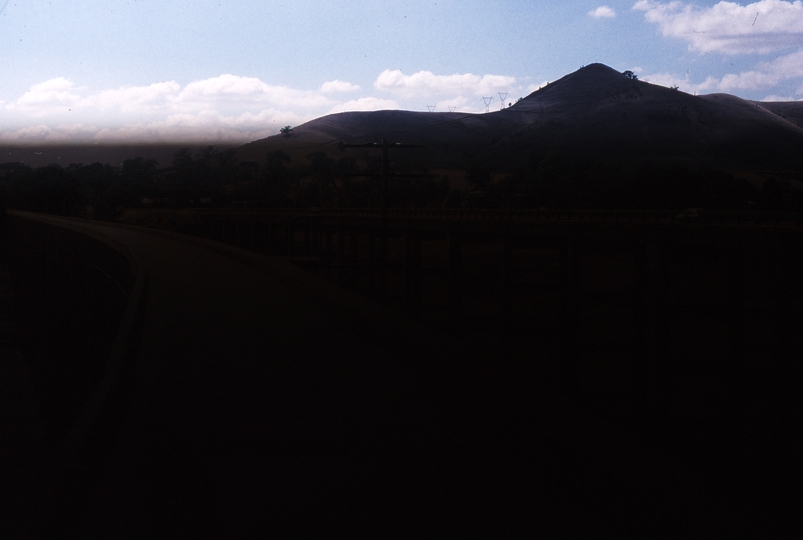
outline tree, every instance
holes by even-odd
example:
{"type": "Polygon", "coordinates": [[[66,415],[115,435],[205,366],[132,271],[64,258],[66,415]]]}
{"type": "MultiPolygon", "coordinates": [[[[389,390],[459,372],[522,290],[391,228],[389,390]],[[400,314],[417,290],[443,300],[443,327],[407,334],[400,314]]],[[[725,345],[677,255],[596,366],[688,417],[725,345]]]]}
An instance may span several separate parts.
{"type": "Polygon", "coordinates": [[[292,128],[290,125],[283,126],[285,127],[280,128],[280,133],[285,137],[289,137],[291,136],[292,128]]]}
{"type": "Polygon", "coordinates": [[[265,180],[269,182],[280,182],[288,177],[289,172],[285,166],[285,163],[289,163],[292,161],[290,156],[279,150],[275,150],[269,153],[268,153],[265,165],[263,169],[265,180]]]}
{"type": "Polygon", "coordinates": [[[218,153],[214,146],[207,146],[198,150],[196,154],[196,160],[201,163],[208,167],[211,163],[212,160],[218,153]]]}
{"type": "Polygon", "coordinates": [[[145,180],[154,173],[158,167],[158,162],[154,159],[145,159],[140,156],[133,158],[124,160],[121,173],[124,180],[131,182],[145,180]]]}
{"type": "Polygon", "coordinates": [[[623,75],[627,78],[633,80],[638,80],[638,76],[632,71],[631,70],[627,70],[623,72],[623,75]]]}
{"type": "Polygon", "coordinates": [[[172,160],[172,165],[177,168],[185,168],[192,164],[193,158],[191,150],[188,148],[183,148],[174,152],[172,160]]]}

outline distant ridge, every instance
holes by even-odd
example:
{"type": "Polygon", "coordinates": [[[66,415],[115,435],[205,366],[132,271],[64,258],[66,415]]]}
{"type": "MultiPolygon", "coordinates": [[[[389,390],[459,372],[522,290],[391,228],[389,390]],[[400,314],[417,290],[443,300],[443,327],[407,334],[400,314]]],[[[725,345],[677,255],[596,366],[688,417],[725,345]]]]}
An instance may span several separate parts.
{"type": "Polygon", "coordinates": [[[673,89],[630,78],[603,64],[595,63],[584,67],[532,93],[506,109],[486,114],[414,112],[402,111],[349,112],[324,116],[294,128],[292,137],[274,136],[247,144],[237,149],[238,158],[262,161],[269,151],[279,149],[292,156],[294,164],[305,163],[305,155],[321,150],[334,158],[353,156],[363,160],[369,153],[342,148],[342,142],[362,142],[387,138],[401,142],[424,144],[427,150],[399,158],[406,166],[430,169],[465,169],[472,160],[483,159],[497,172],[511,173],[525,166],[536,156],[554,152],[622,160],[669,159],[704,162],[735,170],[754,169],[803,169],[803,130],[799,125],[803,115],[803,104],[773,104],[753,102],[725,94],[695,96],[673,89]]]}

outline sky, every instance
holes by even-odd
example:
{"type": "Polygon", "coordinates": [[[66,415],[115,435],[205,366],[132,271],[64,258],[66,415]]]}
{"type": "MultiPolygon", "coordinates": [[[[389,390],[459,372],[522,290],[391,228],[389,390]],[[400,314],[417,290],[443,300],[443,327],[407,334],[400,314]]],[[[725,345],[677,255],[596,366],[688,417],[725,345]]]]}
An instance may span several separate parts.
{"type": "Polygon", "coordinates": [[[640,79],[696,94],[727,92],[750,100],[803,100],[803,5],[802,1],[764,0],[753,2],[617,0],[567,2],[563,0],[360,1],[178,0],[0,0],[0,144],[167,142],[242,143],[276,134],[283,125],[296,126],[325,114],[386,109],[485,112],[484,98],[491,98],[490,111],[513,101],[589,63],[600,62],[620,71],[633,70],[640,79]]]}

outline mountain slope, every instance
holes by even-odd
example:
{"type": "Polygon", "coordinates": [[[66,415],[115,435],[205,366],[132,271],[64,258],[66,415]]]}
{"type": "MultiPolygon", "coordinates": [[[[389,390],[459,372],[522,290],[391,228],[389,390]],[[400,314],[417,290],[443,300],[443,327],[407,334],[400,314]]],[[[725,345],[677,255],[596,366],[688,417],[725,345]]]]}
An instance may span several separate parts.
{"type": "Polygon", "coordinates": [[[425,144],[426,150],[398,152],[393,159],[402,166],[416,168],[465,169],[472,160],[482,159],[498,172],[513,172],[528,164],[528,160],[554,152],[617,160],[672,159],[702,161],[734,169],[803,169],[799,149],[803,147],[803,129],[778,115],[773,104],[759,104],[724,94],[696,96],[629,78],[603,64],[591,64],[552,83],[503,110],[487,114],[429,113],[402,111],[351,112],[325,116],[296,127],[290,137],[276,136],[250,143],[238,149],[238,158],[261,161],[269,151],[279,149],[291,155],[295,163],[304,163],[304,156],[315,151],[323,151],[335,158],[354,156],[362,159],[378,155],[377,151],[343,148],[342,143],[359,143],[387,138],[395,142],[425,144]]]}

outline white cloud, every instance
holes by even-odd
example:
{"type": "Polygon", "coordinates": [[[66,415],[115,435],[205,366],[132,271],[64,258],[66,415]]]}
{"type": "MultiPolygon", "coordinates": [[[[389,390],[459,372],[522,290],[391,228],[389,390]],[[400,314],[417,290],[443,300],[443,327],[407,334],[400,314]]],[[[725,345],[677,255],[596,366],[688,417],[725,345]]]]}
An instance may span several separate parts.
{"type": "MultiPolygon", "coordinates": [[[[275,134],[282,125],[303,123],[340,104],[318,92],[268,84],[256,78],[225,74],[220,76],[192,82],[183,87],[174,81],[160,82],[144,86],[128,86],[91,92],[63,76],[33,85],[19,98],[3,105],[0,118],[5,129],[0,132],[0,139],[8,142],[55,141],[127,140],[138,141],[196,140],[246,141],[275,134]]],[[[371,109],[371,99],[348,102],[353,109],[371,109]]],[[[381,103],[387,107],[398,107],[394,101],[381,103]]]]}
{"type": "Polygon", "coordinates": [[[516,79],[508,76],[461,74],[442,76],[423,71],[408,76],[399,71],[386,70],[377,77],[374,87],[392,94],[383,96],[355,96],[351,100],[334,99],[336,93],[355,92],[361,88],[353,83],[337,80],[328,81],[315,90],[305,90],[269,84],[257,78],[226,74],[181,85],[175,81],[162,81],[147,85],[100,89],[87,89],[64,77],[54,78],[34,85],[16,99],[0,104],[0,141],[23,144],[34,142],[142,142],[197,141],[244,142],[276,134],[282,125],[298,125],[327,113],[423,107],[421,96],[426,96],[426,103],[436,103],[437,111],[447,111],[451,106],[466,112],[482,112],[484,108],[479,96],[495,95],[499,91],[520,92],[524,89],[515,85],[516,79]]]}
{"type": "Polygon", "coordinates": [[[338,80],[335,80],[326,82],[320,87],[320,91],[324,93],[339,92],[350,92],[360,90],[360,86],[351,83],[338,80]]]}
{"type": "Polygon", "coordinates": [[[123,112],[129,112],[158,111],[176,103],[181,89],[180,85],[174,81],[155,83],[148,86],[136,87],[129,86],[110,90],[105,90],[97,94],[88,97],[83,101],[82,105],[90,107],[94,106],[102,110],[107,110],[111,108],[118,108],[123,112]]]}
{"type": "Polygon", "coordinates": [[[37,117],[46,115],[50,109],[56,108],[61,111],[69,110],[81,102],[81,96],[75,92],[81,90],[75,87],[73,82],[63,77],[57,77],[34,85],[14,103],[6,105],[6,109],[17,109],[37,117]]]}
{"type": "MultiPolygon", "coordinates": [[[[720,78],[709,77],[701,83],[690,83],[688,77],[680,78],[668,73],[645,75],[641,78],[648,82],[665,86],[678,85],[681,90],[690,93],[715,92],[724,92],[733,93],[742,90],[757,90],[772,87],[784,81],[803,78],[803,50],[779,57],[772,61],[759,63],[753,70],[745,71],[735,74],[727,74],[720,78]]],[[[796,92],[803,95],[803,86],[796,92]]]]}
{"type": "Polygon", "coordinates": [[[350,111],[370,111],[379,110],[398,109],[399,105],[396,101],[371,97],[365,97],[339,104],[333,107],[329,112],[329,114],[350,111]]]}
{"type": "Polygon", "coordinates": [[[505,90],[517,82],[514,77],[498,75],[486,75],[480,76],[469,73],[448,75],[436,75],[428,71],[420,71],[410,75],[405,75],[399,70],[385,70],[379,75],[374,83],[374,87],[380,90],[393,92],[407,97],[443,94],[473,95],[477,96],[486,95],[492,95],[501,90],[505,90]]]}
{"type": "Polygon", "coordinates": [[[803,49],[794,53],[782,56],[770,62],[763,62],[757,65],[755,69],[737,74],[727,74],[719,81],[718,88],[723,91],[730,91],[746,89],[758,89],[772,87],[785,80],[803,78],[803,49]]]}
{"type": "Polygon", "coordinates": [[[177,100],[181,105],[190,107],[212,103],[233,103],[242,108],[259,104],[270,103],[285,106],[292,106],[309,108],[313,107],[330,106],[333,102],[327,98],[313,91],[298,90],[283,86],[275,86],[267,84],[256,78],[226,74],[217,77],[189,83],[178,95],[177,100]]]}
{"type": "Polygon", "coordinates": [[[726,54],[767,53],[792,46],[799,46],[803,37],[803,3],[799,0],[792,2],[781,0],[762,0],[743,6],[733,2],[722,1],[710,7],[702,8],[679,1],[664,3],[651,0],[639,0],[632,9],[644,12],[646,20],[659,26],[663,35],[680,38],[689,42],[689,48],[703,52],[721,52],[726,54]]]}
{"type": "Polygon", "coordinates": [[[36,125],[23,128],[13,131],[0,134],[0,141],[12,143],[20,143],[44,141],[53,133],[52,129],[45,125],[36,125]]]}
{"type": "Polygon", "coordinates": [[[594,18],[612,18],[616,17],[615,11],[611,8],[607,6],[603,5],[598,7],[595,9],[588,12],[588,15],[594,18]]]}
{"type": "Polygon", "coordinates": [[[183,88],[174,81],[156,83],[146,86],[127,86],[86,95],[85,88],[76,88],[73,82],[63,77],[53,79],[34,85],[22,96],[12,104],[6,105],[6,109],[13,109],[40,116],[76,109],[91,109],[99,111],[114,111],[127,115],[141,116],[156,113],[162,114],[177,111],[194,111],[206,108],[235,108],[239,110],[261,109],[271,105],[298,108],[313,108],[330,107],[337,103],[315,91],[298,90],[282,86],[269,85],[256,78],[225,74],[217,77],[191,82],[183,88]]]}
{"type": "Polygon", "coordinates": [[[91,139],[98,142],[164,142],[180,140],[186,142],[219,142],[240,143],[275,135],[282,125],[297,125],[313,119],[314,115],[302,116],[294,113],[272,109],[267,109],[254,113],[246,113],[236,116],[227,116],[213,110],[205,110],[195,114],[182,113],[170,115],[166,119],[148,123],[136,123],[118,127],[107,127],[96,130],[91,139]]]}

